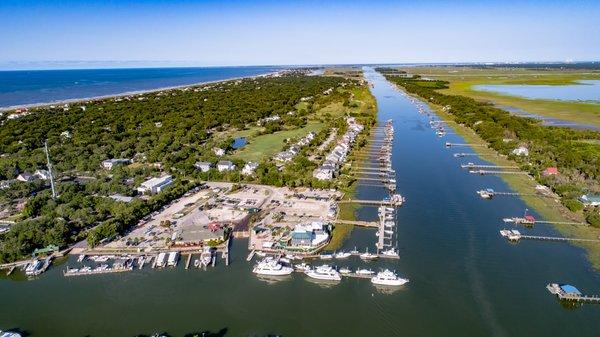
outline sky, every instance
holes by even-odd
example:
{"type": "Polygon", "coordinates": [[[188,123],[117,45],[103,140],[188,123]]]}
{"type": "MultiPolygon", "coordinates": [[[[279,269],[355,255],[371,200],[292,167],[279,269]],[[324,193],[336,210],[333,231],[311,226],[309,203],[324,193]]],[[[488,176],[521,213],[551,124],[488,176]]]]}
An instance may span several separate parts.
{"type": "Polygon", "coordinates": [[[214,66],[261,65],[383,63],[516,62],[537,61],[596,61],[600,59],[600,1],[455,1],[293,1],[183,1],[173,0],[119,1],[53,0],[0,0],[0,69],[156,66],[214,66]]]}

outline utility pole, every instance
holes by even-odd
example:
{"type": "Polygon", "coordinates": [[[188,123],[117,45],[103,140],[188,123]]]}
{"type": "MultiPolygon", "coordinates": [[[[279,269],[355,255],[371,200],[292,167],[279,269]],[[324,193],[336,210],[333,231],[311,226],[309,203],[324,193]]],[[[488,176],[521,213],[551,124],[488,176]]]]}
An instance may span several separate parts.
{"type": "Polygon", "coordinates": [[[52,166],[50,159],[49,152],[47,144],[47,140],[46,139],[44,146],[46,156],[47,160],[47,167],[50,175],[50,179],[52,194],[52,198],[56,200],[57,196],[55,188],[52,166]]]}

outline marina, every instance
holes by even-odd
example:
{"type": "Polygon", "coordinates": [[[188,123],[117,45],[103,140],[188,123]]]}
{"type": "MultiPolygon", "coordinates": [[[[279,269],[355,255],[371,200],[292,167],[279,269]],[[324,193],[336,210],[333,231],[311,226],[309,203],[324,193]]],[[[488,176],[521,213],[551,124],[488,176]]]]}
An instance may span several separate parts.
{"type": "MultiPolygon", "coordinates": [[[[367,68],[378,101],[380,124],[392,118],[395,132],[390,163],[396,171],[397,189],[408,200],[394,213],[394,242],[399,258],[384,258],[382,250],[377,259],[360,259],[366,248],[375,255],[379,228],[355,227],[338,251],[351,254],[338,259],[334,250],[332,260],[320,260],[321,251],[301,260],[290,259],[294,265],[327,263],[340,266],[341,281],[317,280],[298,272],[266,281],[252,272],[253,264],[246,261],[252,252],[249,238],[232,238],[228,267],[224,262],[221,251],[212,253],[196,247],[188,271],[183,262],[172,268],[152,269],[158,251],[136,253],[139,247],[129,247],[128,254],[145,257],[145,267],[124,273],[110,273],[95,277],[63,277],[65,265],[81,268],[77,261],[79,253],[67,257],[65,262],[54,262],[51,268],[31,282],[12,281],[21,274],[18,267],[0,287],[5,305],[0,320],[2,327],[27,326],[32,336],[55,336],[58,330],[64,337],[93,336],[130,336],[164,330],[177,337],[200,328],[218,331],[226,327],[225,336],[240,336],[278,334],[290,337],[315,336],[401,336],[405,334],[423,336],[455,335],[508,336],[595,336],[600,326],[597,320],[599,306],[589,305],[567,310],[542,288],[549,282],[563,280],[593,293],[598,291],[598,277],[579,249],[570,245],[532,244],[508,245],[505,238],[498,235],[498,219],[507,214],[519,214],[527,206],[518,198],[499,198],[486,206],[472,194],[483,186],[480,180],[457,169],[456,159],[439,144],[445,140],[464,143],[457,135],[448,133],[441,139],[427,128],[428,116],[420,112],[407,98],[367,68]],[[390,287],[394,292],[381,289],[364,276],[353,275],[357,269],[369,269],[377,273],[388,269],[411,281],[404,286],[390,287]],[[199,256],[204,256],[210,268],[203,273],[199,256]],[[310,313],[310,326],[306,327],[307,318],[297,313],[310,313]],[[27,316],[14,308],[27,308],[27,316]],[[175,306],[178,310],[155,310],[175,306]],[[336,325],[331,321],[342,321],[348,324],[336,325]],[[72,310],[76,305],[86,310],[72,310]],[[264,317],[273,318],[265,324],[264,317]]],[[[371,185],[360,182],[350,199],[380,201],[390,195],[388,188],[379,182],[371,185]]],[[[379,204],[367,205],[357,204],[356,220],[379,223],[379,204]]],[[[483,185],[499,191],[510,191],[499,177],[489,176],[483,185]]],[[[123,246],[112,249],[98,250],[98,254],[120,256],[123,246]]],[[[290,220],[298,208],[283,205],[270,212],[290,209],[290,220]]],[[[538,221],[540,234],[550,227],[538,221]]],[[[251,260],[262,259],[257,248],[251,260]]],[[[329,207],[325,208],[313,214],[326,214],[329,207]]],[[[85,252],[85,265],[88,259],[93,252],[85,252]]],[[[182,257],[189,253],[180,248],[182,257]]],[[[289,200],[297,201],[290,192],[289,200]]],[[[172,233],[165,233],[162,242],[172,233]]]]}

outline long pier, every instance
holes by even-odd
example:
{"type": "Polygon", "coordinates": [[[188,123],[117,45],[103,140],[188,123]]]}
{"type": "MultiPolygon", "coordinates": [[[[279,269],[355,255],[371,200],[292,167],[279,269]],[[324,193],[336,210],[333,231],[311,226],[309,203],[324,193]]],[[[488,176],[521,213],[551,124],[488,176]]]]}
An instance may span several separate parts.
{"type": "Polygon", "coordinates": [[[520,238],[523,239],[537,240],[548,241],[567,242],[571,241],[578,242],[591,242],[600,243],[600,239],[591,239],[575,238],[557,237],[543,236],[525,235],[521,235],[520,238]]]}
{"type": "Polygon", "coordinates": [[[334,221],[334,223],[340,224],[353,225],[363,227],[379,228],[379,223],[375,221],[361,221],[355,220],[357,221],[349,220],[339,220],[339,219],[334,221]]]}
{"type": "Polygon", "coordinates": [[[461,168],[479,168],[484,169],[489,168],[494,169],[517,169],[520,167],[516,166],[512,166],[492,165],[481,165],[469,163],[467,164],[461,164],[461,168]]]}
{"type": "Polygon", "coordinates": [[[469,171],[469,173],[476,174],[484,175],[489,174],[521,174],[526,175],[530,174],[528,172],[520,171],[511,171],[491,170],[471,170],[473,171],[469,171]]]}
{"type": "Polygon", "coordinates": [[[341,200],[337,202],[340,203],[355,203],[367,205],[382,206],[380,205],[387,206],[391,206],[389,207],[398,206],[396,205],[390,201],[380,200],[373,200],[353,199],[348,199],[346,200],[341,200]]]}
{"type": "Polygon", "coordinates": [[[567,301],[575,302],[592,303],[600,303],[600,296],[596,295],[586,295],[582,294],[577,290],[571,286],[575,291],[563,290],[563,286],[553,283],[546,286],[547,290],[552,294],[556,295],[560,300],[567,301]]]}

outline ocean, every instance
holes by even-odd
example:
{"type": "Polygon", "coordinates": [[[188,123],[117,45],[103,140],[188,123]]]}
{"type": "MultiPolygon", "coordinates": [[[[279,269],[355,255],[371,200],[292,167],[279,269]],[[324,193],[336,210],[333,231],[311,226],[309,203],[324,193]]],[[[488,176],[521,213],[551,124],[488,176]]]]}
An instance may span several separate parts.
{"type": "Polygon", "coordinates": [[[115,95],[131,92],[152,90],[156,89],[243,77],[261,75],[280,70],[280,67],[270,66],[248,66],[246,67],[205,67],[171,68],[100,69],[64,70],[0,71],[0,108],[45,103],[50,103],[68,100],[115,95]]]}

